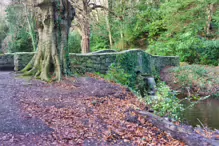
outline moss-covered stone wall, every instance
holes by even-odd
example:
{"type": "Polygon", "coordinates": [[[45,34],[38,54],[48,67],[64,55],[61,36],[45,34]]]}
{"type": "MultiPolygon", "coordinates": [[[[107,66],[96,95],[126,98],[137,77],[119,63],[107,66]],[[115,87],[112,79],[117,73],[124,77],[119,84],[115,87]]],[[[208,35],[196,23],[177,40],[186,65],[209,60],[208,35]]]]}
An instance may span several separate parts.
{"type": "Polygon", "coordinates": [[[143,73],[147,73],[150,74],[155,71],[160,72],[164,67],[169,66],[178,66],[180,61],[179,62],[179,57],[172,57],[153,56],[144,52],[145,51],[134,49],[136,50],[129,50],[121,52],[107,52],[99,53],[101,52],[96,53],[82,54],[70,54],[71,67],[73,71],[73,72],[80,73],[91,72],[95,72],[106,73],[112,63],[118,64],[128,73],[132,74],[133,72],[140,71],[143,73]]]}
{"type": "Polygon", "coordinates": [[[180,64],[180,59],[179,57],[171,56],[155,56],[149,55],[151,56],[150,59],[150,67],[152,71],[160,72],[162,69],[168,66],[179,66],[180,64]]]}
{"type": "MultiPolygon", "coordinates": [[[[94,72],[105,73],[107,72],[111,64],[114,63],[120,65],[125,71],[126,72],[132,74],[136,72],[137,71],[141,71],[142,73],[146,73],[150,74],[155,71],[158,72],[162,69],[167,66],[178,66],[179,64],[179,57],[171,57],[153,56],[144,52],[145,51],[134,49],[136,50],[129,50],[121,52],[116,52],[112,50],[101,51],[92,53],[84,54],[72,54],[72,53],[69,55],[70,59],[70,64],[73,72],[76,73],[94,72]]],[[[34,55],[34,51],[33,53],[28,52],[24,52],[22,53],[8,54],[0,55],[0,68],[3,67],[9,67],[14,68],[15,71],[21,70],[24,66],[25,67],[34,55]]]]}
{"type": "Polygon", "coordinates": [[[86,55],[80,54],[70,54],[70,60],[72,71],[75,73],[80,73],[91,72],[95,72],[106,73],[110,65],[114,62],[115,62],[116,56],[116,54],[112,53],[104,53],[100,54],[84,54],[86,55]]]}

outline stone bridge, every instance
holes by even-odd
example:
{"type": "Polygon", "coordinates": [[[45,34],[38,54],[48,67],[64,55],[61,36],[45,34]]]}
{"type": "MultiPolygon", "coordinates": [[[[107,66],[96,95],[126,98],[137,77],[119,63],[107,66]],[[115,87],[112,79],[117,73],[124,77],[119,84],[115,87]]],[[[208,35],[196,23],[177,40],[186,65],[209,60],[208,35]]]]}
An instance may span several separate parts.
{"type": "MultiPolygon", "coordinates": [[[[119,52],[117,52],[113,50],[106,50],[85,54],[77,54],[71,53],[69,54],[71,67],[73,72],[79,73],[92,72],[106,73],[109,68],[111,64],[115,63],[117,64],[119,63],[121,67],[125,70],[129,72],[132,71],[136,71],[138,70],[142,72],[142,73],[146,73],[150,74],[153,72],[160,72],[164,67],[171,66],[178,66],[180,61],[179,58],[180,57],[170,56],[165,57],[161,56],[155,56],[148,54],[141,50],[135,49],[134,50],[130,50],[119,52]]],[[[31,59],[35,53],[33,52],[24,52],[20,53],[6,54],[0,55],[0,70],[9,69],[17,71],[21,70],[31,59]]]]}

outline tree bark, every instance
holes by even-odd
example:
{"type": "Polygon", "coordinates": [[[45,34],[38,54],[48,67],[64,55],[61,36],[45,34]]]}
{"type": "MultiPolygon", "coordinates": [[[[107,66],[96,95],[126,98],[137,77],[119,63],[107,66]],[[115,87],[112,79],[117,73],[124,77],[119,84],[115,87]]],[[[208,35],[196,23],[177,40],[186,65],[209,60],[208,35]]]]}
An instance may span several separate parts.
{"type": "Polygon", "coordinates": [[[25,75],[33,75],[38,78],[45,81],[50,81],[50,79],[56,80],[60,81],[62,74],[67,75],[67,56],[68,50],[67,46],[69,29],[74,15],[74,10],[71,6],[68,1],[62,0],[58,0],[54,2],[53,0],[39,0],[33,5],[35,5],[37,21],[37,28],[39,37],[38,48],[36,55],[32,59],[29,63],[22,71],[25,75]]]}

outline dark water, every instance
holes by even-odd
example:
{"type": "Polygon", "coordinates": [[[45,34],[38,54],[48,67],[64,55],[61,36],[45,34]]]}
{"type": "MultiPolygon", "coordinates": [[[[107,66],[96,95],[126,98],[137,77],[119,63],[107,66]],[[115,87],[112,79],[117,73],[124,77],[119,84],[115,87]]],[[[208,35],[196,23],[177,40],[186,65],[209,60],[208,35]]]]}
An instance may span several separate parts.
{"type": "MultiPolygon", "coordinates": [[[[184,113],[183,112],[183,116],[188,123],[190,125],[194,126],[201,125],[199,121],[200,120],[202,124],[212,129],[219,129],[219,99],[209,98],[208,99],[201,101],[200,101],[196,104],[190,108],[186,109],[184,113]]],[[[186,106],[190,105],[188,101],[183,104],[186,106]]]]}

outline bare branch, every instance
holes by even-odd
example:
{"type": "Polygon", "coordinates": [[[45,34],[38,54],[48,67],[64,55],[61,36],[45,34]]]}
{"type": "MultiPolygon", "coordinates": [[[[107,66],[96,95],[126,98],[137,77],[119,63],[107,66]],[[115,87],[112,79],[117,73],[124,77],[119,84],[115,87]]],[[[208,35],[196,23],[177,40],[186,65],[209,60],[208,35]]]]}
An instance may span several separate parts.
{"type": "Polygon", "coordinates": [[[116,13],[115,13],[108,8],[102,5],[98,5],[94,3],[90,3],[89,6],[91,6],[91,11],[96,9],[99,8],[100,8],[107,11],[113,15],[121,20],[123,20],[123,17],[121,16],[116,15],[116,13]]]}

